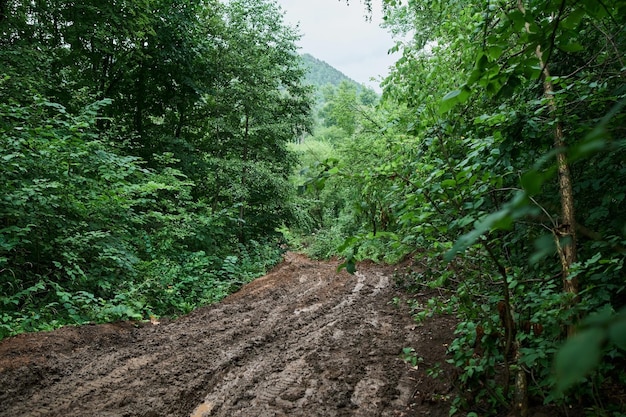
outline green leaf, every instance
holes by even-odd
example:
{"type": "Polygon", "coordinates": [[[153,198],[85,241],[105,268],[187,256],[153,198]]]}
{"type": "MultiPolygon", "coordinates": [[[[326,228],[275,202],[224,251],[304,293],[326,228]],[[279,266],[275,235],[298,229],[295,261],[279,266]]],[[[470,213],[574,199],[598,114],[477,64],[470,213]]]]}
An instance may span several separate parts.
{"type": "Polygon", "coordinates": [[[461,89],[455,90],[450,92],[443,97],[440,104],[439,111],[440,114],[444,114],[453,108],[457,104],[463,103],[468,99],[470,95],[470,91],[467,86],[463,86],[461,89]]]}
{"type": "Polygon", "coordinates": [[[607,15],[607,11],[602,2],[595,0],[583,0],[582,3],[584,6],[586,13],[597,19],[602,19],[607,15]]]}
{"type": "Polygon", "coordinates": [[[569,339],[561,348],[558,352],[555,359],[555,369],[557,382],[556,387],[559,392],[563,392],[577,383],[594,369],[599,363],[602,356],[602,346],[606,338],[606,331],[601,328],[594,327],[580,332],[569,339]]]}
{"type": "Polygon", "coordinates": [[[442,189],[443,188],[448,188],[455,187],[457,183],[458,182],[453,179],[448,179],[441,182],[442,189]]]}
{"type": "Polygon", "coordinates": [[[593,135],[589,135],[590,139],[587,138],[574,146],[572,146],[569,152],[569,157],[570,161],[574,162],[587,157],[604,150],[607,148],[608,142],[605,137],[606,132],[602,132],[594,130],[593,135]]]}
{"type": "Polygon", "coordinates": [[[487,50],[487,56],[493,60],[494,61],[498,59],[502,55],[503,51],[502,47],[496,46],[490,46],[487,50]]]}
{"type": "Polygon", "coordinates": [[[444,258],[447,262],[451,261],[459,252],[462,252],[472,245],[484,234],[493,228],[504,227],[511,222],[509,222],[510,215],[509,210],[504,209],[497,212],[490,214],[484,218],[481,222],[477,224],[473,230],[460,237],[446,254],[444,258]]]}
{"type": "Polygon", "coordinates": [[[533,196],[538,194],[541,192],[541,188],[545,180],[542,174],[535,170],[531,170],[523,174],[521,178],[521,185],[525,189],[529,196],[533,196]]]}
{"type": "Polygon", "coordinates": [[[475,83],[482,78],[485,72],[485,68],[489,65],[489,61],[487,56],[482,52],[479,52],[475,62],[474,68],[467,81],[467,85],[471,85],[475,83]]]}
{"type": "Polygon", "coordinates": [[[578,26],[582,19],[586,14],[584,9],[579,7],[571,12],[565,19],[561,21],[560,26],[566,29],[574,29],[578,26]]]}
{"type": "Polygon", "coordinates": [[[338,272],[345,268],[348,273],[353,274],[356,272],[356,265],[355,261],[353,257],[349,257],[348,259],[337,267],[338,272]]]}
{"type": "Polygon", "coordinates": [[[514,30],[519,32],[523,29],[526,22],[524,14],[523,14],[520,10],[516,9],[510,13],[506,16],[512,21],[514,30]]]}
{"type": "MultiPolygon", "coordinates": [[[[598,327],[606,327],[610,321],[611,321],[615,314],[614,310],[610,304],[606,304],[598,309],[598,310],[592,313],[584,319],[582,325],[587,328],[598,327]]],[[[585,263],[588,265],[590,260],[585,263]]]]}
{"type": "Polygon", "coordinates": [[[499,90],[498,95],[499,98],[507,98],[512,97],[515,91],[522,83],[519,77],[512,75],[506,81],[499,90]]]}
{"type": "Polygon", "coordinates": [[[574,42],[571,42],[567,43],[561,43],[557,46],[563,51],[568,52],[579,52],[584,50],[585,49],[581,44],[574,42]]]}
{"type": "Polygon", "coordinates": [[[359,238],[354,236],[346,239],[343,243],[343,244],[338,247],[337,250],[340,253],[344,252],[347,249],[353,246],[359,239],[359,238]]]}
{"type": "Polygon", "coordinates": [[[614,322],[610,325],[609,330],[609,340],[622,350],[626,350],[626,310],[622,310],[616,317],[614,322]]]}
{"type": "Polygon", "coordinates": [[[544,234],[535,240],[534,245],[535,249],[534,253],[530,256],[529,261],[531,265],[539,262],[546,257],[555,253],[556,249],[555,241],[553,235],[549,234],[544,234]]]}
{"type": "Polygon", "coordinates": [[[443,97],[442,101],[447,101],[455,99],[462,93],[462,90],[458,89],[460,90],[455,90],[451,92],[450,92],[443,97]]]}

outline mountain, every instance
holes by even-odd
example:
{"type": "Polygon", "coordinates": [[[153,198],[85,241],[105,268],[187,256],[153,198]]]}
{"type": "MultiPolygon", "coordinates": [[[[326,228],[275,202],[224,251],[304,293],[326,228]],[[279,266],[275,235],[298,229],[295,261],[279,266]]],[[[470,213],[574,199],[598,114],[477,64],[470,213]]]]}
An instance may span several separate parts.
{"type": "Polygon", "coordinates": [[[316,58],[309,54],[304,53],[302,56],[303,63],[308,70],[306,78],[307,83],[315,86],[318,91],[325,85],[330,84],[336,87],[343,81],[346,81],[356,86],[359,92],[364,87],[327,63],[316,58]]]}

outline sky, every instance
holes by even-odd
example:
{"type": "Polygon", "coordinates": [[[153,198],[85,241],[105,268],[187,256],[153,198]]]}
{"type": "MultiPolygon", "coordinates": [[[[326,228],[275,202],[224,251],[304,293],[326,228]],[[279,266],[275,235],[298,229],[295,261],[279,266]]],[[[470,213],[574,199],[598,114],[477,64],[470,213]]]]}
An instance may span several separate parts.
{"type": "Polygon", "coordinates": [[[389,55],[388,51],[395,43],[386,30],[379,27],[381,20],[381,0],[372,0],[373,14],[371,22],[365,19],[366,8],[359,0],[351,0],[349,5],[343,0],[276,0],[285,13],[285,23],[293,27],[299,24],[299,31],[303,36],[299,43],[301,53],[308,53],[321,60],[326,62],[357,82],[364,84],[380,92],[380,78],[388,74],[388,69],[399,58],[399,54],[389,55]]]}

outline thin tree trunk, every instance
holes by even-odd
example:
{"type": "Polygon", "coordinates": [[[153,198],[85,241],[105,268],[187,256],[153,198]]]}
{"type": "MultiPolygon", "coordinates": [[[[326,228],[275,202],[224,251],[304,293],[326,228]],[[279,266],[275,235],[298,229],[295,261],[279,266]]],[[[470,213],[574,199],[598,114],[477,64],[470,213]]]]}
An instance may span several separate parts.
{"type": "MultiPolygon", "coordinates": [[[[554,138],[554,148],[557,152],[557,164],[559,191],[561,202],[561,221],[558,229],[554,231],[554,235],[561,264],[563,288],[564,292],[572,295],[574,302],[578,299],[579,286],[577,278],[570,275],[571,265],[577,261],[576,240],[576,226],[574,204],[574,197],[570,170],[565,151],[566,147],[563,130],[563,126],[557,115],[558,107],[554,95],[554,87],[552,83],[548,63],[543,60],[543,52],[539,44],[534,51],[542,69],[544,96],[548,104],[549,111],[555,123],[554,138]]],[[[521,12],[526,13],[522,1],[518,0],[518,7],[521,12]]],[[[569,325],[568,336],[573,335],[574,327],[569,325]]],[[[525,29],[530,33],[528,22],[525,29]]]]}
{"type": "Polygon", "coordinates": [[[177,125],[174,133],[174,137],[176,138],[180,138],[184,124],[185,121],[184,112],[185,111],[181,110],[179,112],[179,117],[177,125]]]}
{"type": "MultiPolygon", "coordinates": [[[[527,417],[529,412],[528,403],[528,379],[524,367],[518,366],[515,376],[514,406],[514,411],[521,417],[527,417]]],[[[517,348],[514,359],[517,364],[521,363],[522,355],[521,351],[517,345],[517,348]]]]}
{"type": "Polygon", "coordinates": [[[137,79],[135,84],[136,92],[136,105],[134,119],[134,126],[135,130],[143,141],[143,119],[145,95],[145,64],[142,58],[139,66],[139,70],[137,75],[137,79]]]}
{"type": "MultiPolygon", "coordinates": [[[[244,143],[242,158],[242,175],[241,180],[242,188],[244,191],[247,183],[247,177],[248,171],[246,166],[248,158],[248,148],[249,126],[249,118],[246,113],[245,120],[244,143]]],[[[242,243],[245,241],[244,228],[245,203],[245,199],[242,199],[240,207],[240,211],[239,215],[240,225],[239,239],[242,243]]]]}
{"type": "Polygon", "coordinates": [[[7,4],[8,0],[0,0],[0,24],[4,19],[5,21],[6,16],[7,4]]]}
{"type": "MultiPolygon", "coordinates": [[[[577,278],[570,276],[571,265],[577,261],[576,240],[576,227],[573,190],[570,170],[565,151],[565,143],[562,123],[556,119],[557,106],[554,96],[554,89],[550,77],[548,66],[542,59],[542,52],[538,46],[536,53],[543,69],[544,87],[544,96],[548,102],[550,113],[555,120],[554,147],[557,152],[557,164],[559,187],[559,192],[561,200],[561,223],[555,233],[555,237],[561,262],[563,286],[565,293],[572,294],[575,300],[579,291],[577,278]]],[[[569,336],[572,329],[568,329],[569,336]]]]}
{"type": "MultiPolygon", "coordinates": [[[[503,394],[505,398],[509,396],[509,384],[511,367],[509,361],[509,356],[512,356],[516,364],[520,363],[522,354],[520,350],[519,342],[516,338],[517,331],[513,314],[513,307],[511,301],[508,275],[505,267],[498,259],[495,253],[487,242],[483,242],[484,247],[496,266],[502,277],[503,301],[500,301],[497,306],[502,325],[504,329],[504,334],[505,338],[503,355],[504,361],[504,375],[506,383],[503,394]]],[[[525,369],[521,366],[517,366],[515,373],[515,379],[513,405],[513,412],[516,417],[528,417],[528,400],[527,377],[525,369]]]]}

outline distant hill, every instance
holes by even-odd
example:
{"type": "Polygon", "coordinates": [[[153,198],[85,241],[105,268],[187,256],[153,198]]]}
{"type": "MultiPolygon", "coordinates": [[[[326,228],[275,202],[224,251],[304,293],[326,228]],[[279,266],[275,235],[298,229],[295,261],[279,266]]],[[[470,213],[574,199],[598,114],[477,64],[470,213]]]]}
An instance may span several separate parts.
{"type": "Polygon", "coordinates": [[[346,81],[355,85],[359,91],[364,87],[327,63],[316,58],[309,54],[303,54],[302,57],[305,66],[308,70],[306,78],[307,83],[316,87],[318,91],[325,85],[330,84],[336,87],[343,81],[346,81]]]}

